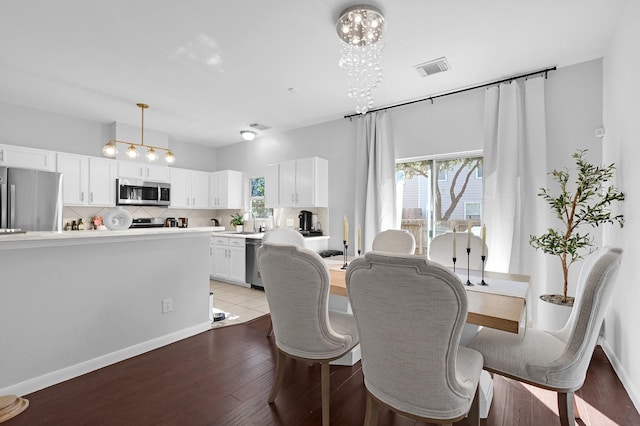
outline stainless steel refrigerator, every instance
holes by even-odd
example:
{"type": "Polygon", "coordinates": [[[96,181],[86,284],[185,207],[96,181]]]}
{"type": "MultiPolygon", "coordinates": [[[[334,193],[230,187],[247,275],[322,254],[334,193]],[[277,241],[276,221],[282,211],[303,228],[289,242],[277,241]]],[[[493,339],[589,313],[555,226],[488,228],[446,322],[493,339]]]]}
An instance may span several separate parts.
{"type": "Polygon", "coordinates": [[[62,173],[7,167],[0,167],[0,229],[9,230],[9,229],[27,231],[62,231],[62,173]]]}

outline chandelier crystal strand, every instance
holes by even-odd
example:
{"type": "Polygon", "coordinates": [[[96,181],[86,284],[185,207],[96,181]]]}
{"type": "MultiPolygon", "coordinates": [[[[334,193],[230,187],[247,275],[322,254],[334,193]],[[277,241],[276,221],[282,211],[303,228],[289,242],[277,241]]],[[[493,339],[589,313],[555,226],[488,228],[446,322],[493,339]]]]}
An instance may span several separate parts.
{"type": "Polygon", "coordinates": [[[373,91],[382,83],[382,52],[384,48],[383,38],[385,22],[380,10],[368,5],[360,5],[350,7],[343,11],[336,25],[336,30],[341,42],[341,55],[338,66],[346,70],[348,77],[348,96],[356,100],[355,112],[365,114],[373,105],[373,91]]]}
{"type": "Polygon", "coordinates": [[[342,42],[341,55],[339,66],[347,71],[348,79],[348,96],[352,98],[356,101],[355,111],[362,114],[366,113],[373,105],[373,91],[382,83],[382,52],[385,45],[381,42],[372,45],[358,46],[352,45],[342,42]]]}

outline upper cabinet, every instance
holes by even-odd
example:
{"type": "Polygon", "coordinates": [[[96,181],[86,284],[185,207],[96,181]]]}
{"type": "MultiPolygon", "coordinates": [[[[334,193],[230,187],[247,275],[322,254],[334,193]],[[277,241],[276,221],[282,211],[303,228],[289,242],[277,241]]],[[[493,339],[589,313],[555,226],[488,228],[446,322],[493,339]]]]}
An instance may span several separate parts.
{"type": "MultiPolygon", "coordinates": [[[[301,159],[279,163],[278,168],[278,177],[279,207],[328,207],[328,160],[316,157],[301,159]]],[[[270,191],[265,188],[266,191],[265,198],[270,191]]],[[[268,175],[266,179],[265,185],[268,185],[268,175]]],[[[268,199],[266,202],[273,203],[273,197],[270,202],[268,199]]],[[[270,173],[273,173],[273,169],[269,169],[270,173]]]]}
{"type": "Polygon", "coordinates": [[[171,207],[176,208],[209,208],[209,179],[210,173],[194,170],[175,168],[170,168],[171,198],[171,207]]]}
{"type": "Polygon", "coordinates": [[[102,158],[63,153],[57,153],[56,159],[57,166],[56,170],[63,174],[63,199],[65,205],[80,205],[111,206],[115,205],[115,191],[116,161],[102,158]]]}
{"type": "Polygon", "coordinates": [[[209,197],[210,207],[217,209],[238,209],[243,207],[242,188],[242,172],[231,170],[224,170],[210,173],[210,182],[209,187],[210,193],[209,197]]]}
{"type": "Polygon", "coordinates": [[[56,171],[55,158],[55,152],[46,150],[8,145],[0,145],[0,166],[34,169],[48,171],[56,171]]]}
{"type": "Polygon", "coordinates": [[[132,161],[128,161],[118,160],[118,177],[122,177],[163,182],[170,182],[171,176],[171,169],[166,166],[162,166],[140,163],[132,161]]]}

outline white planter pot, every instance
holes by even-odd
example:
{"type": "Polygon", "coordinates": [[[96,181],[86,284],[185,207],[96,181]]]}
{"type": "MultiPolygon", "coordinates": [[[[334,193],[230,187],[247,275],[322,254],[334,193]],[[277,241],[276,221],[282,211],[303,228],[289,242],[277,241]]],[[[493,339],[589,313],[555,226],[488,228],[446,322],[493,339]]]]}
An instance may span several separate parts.
{"type": "Polygon", "coordinates": [[[236,231],[239,232],[243,232],[243,225],[236,225],[236,231]]]}
{"type": "Polygon", "coordinates": [[[538,328],[546,330],[559,330],[565,325],[571,313],[572,306],[552,303],[540,299],[538,302],[538,328]]]}

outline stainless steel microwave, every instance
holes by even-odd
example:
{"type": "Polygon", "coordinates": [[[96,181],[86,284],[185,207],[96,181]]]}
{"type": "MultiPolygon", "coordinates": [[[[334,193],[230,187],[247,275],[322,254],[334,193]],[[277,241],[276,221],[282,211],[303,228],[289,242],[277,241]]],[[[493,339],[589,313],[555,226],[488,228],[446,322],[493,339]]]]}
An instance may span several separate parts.
{"type": "Polygon", "coordinates": [[[116,205],[158,206],[170,206],[170,183],[145,181],[140,180],[120,178],[116,180],[116,205]]]}

